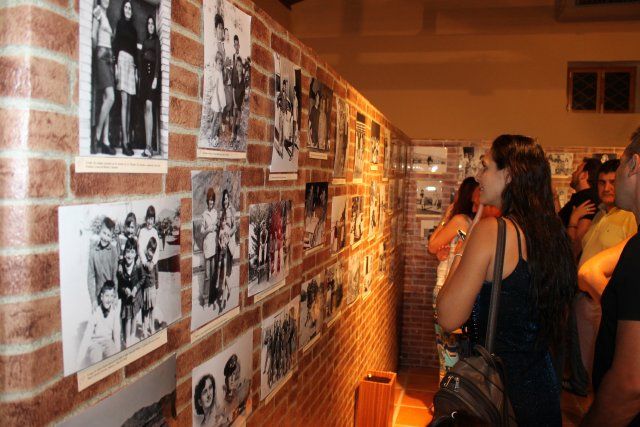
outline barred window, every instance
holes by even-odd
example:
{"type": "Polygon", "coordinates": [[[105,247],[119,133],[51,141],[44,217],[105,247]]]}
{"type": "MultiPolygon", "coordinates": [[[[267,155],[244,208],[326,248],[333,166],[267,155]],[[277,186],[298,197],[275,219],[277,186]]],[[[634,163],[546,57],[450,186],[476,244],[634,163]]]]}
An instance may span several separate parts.
{"type": "Polygon", "coordinates": [[[633,67],[595,67],[591,68],[577,67],[569,67],[568,74],[568,110],[575,112],[620,113],[627,113],[634,112],[635,76],[637,70],[633,67]]]}

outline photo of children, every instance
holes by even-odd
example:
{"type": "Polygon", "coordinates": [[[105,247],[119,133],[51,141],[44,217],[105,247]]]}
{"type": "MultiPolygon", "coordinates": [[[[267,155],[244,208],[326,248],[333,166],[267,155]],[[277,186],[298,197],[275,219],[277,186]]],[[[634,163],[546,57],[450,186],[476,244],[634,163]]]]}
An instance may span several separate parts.
{"type": "Polygon", "coordinates": [[[346,300],[347,304],[351,304],[357,299],[360,294],[361,276],[361,259],[358,253],[349,259],[348,266],[348,276],[347,291],[346,300]]]}
{"type": "Polygon", "coordinates": [[[239,237],[241,173],[234,171],[191,171],[192,193],[193,248],[192,263],[192,297],[191,330],[194,330],[227,312],[239,305],[240,268],[240,241],[239,237]]]}
{"type": "Polygon", "coordinates": [[[351,196],[351,208],[350,215],[351,219],[350,224],[350,243],[352,246],[358,244],[362,240],[364,232],[364,223],[363,198],[362,196],[351,196]]]}
{"type": "Polygon", "coordinates": [[[205,0],[203,4],[204,38],[204,83],[201,124],[198,140],[199,157],[227,157],[229,152],[246,154],[246,140],[250,110],[251,72],[251,16],[245,13],[226,0],[205,0]]]}
{"type": "Polygon", "coordinates": [[[366,118],[363,113],[358,112],[356,116],[355,143],[354,168],[353,175],[353,181],[362,180],[364,165],[364,160],[366,141],[366,118]]]}
{"type": "Polygon", "coordinates": [[[391,137],[391,133],[389,129],[385,129],[383,133],[384,158],[383,178],[388,179],[390,175],[392,164],[392,154],[391,137]]]}
{"type": "Polygon", "coordinates": [[[443,201],[443,185],[441,181],[423,180],[416,180],[416,215],[428,215],[441,214],[443,211],[442,207],[443,201]]]}
{"type": "Polygon", "coordinates": [[[303,349],[320,335],[323,323],[322,318],[324,305],[323,296],[323,290],[324,286],[322,272],[311,279],[302,284],[300,296],[300,324],[299,328],[300,332],[299,342],[299,346],[303,349]]]}
{"type": "Polygon", "coordinates": [[[317,183],[307,183],[305,195],[305,221],[304,242],[303,247],[306,252],[314,248],[323,246],[325,239],[324,233],[328,207],[328,182],[319,182],[317,183]]]}
{"type": "Polygon", "coordinates": [[[180,197],[164,197],[160,198],[105,204],[64,206],[59,209],[61,298],[64,374],[68,375],[101,361],[153,335],[179,318],[181,314],[180,295],[180,197]]]}
{"type": "Polygon", "coordinates": [[[253,339],[251,330],[240,337],[223,351],[193,369],[191,374],[192,382],[192,427],[243,425],[252,411],[251,396],[252,362],[253,339]]]}
{"type": "Polygon", "coordinates": [[[371,127],[371,138],[370,136],[371,144],[371,151],[370,164],[377,164],[379,160],[380,150],[380,137],[381,132],[380,125],[376,122],[372,120],[371,127]]]}

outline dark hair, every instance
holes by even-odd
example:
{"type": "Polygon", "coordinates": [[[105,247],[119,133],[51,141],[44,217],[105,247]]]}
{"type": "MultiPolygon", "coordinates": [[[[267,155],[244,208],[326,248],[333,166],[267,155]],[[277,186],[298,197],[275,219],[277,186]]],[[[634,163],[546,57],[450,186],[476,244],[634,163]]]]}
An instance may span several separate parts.
{"type": "Polygon", "coordinates": [[[638,127],[631,136],[629,145],[625,148],[624,152],[629,158],[634,154],[640,154],[640,127],[638,127]]]}
{"type": "Polygon", "coordinates": [[[155,17],[152,15],[150,15],[147,17],[145,29],[146,30],[147,38],[156,37],[157,37],[158,29],[157,29],[155,17]],[[148,27],[148,23],[150,19],[153,21],[154,27],[154,32],[153,34],[149,33],[148,27]]]}
{"type": "Polygon", "coordinates": [[[136,254],[136,259],[138,255],[137,248],[137,242],[135,238],[131,237],[130,237],[126,239],[124,249],[124,253],[125,253],[129,250],[134,250],[136,254]]]}
{"type": "Polygon", "coordinates": [[[111,231],[113,231],[115,227],[115,222],[110,218],[105,216],[105,217],[102,222],[103,227],[104,226],[111,231]]]}
{"type": "Polygon", "coordinates": [[[148,242],[147,245],[147,250],[151,249],[154,254],[157,248],[157,240],[154,236],[150,237],[148,242]]]}
{"type": "Polygon", "coordinates": [[[131,21],[134,19],[133,14],[133,7],[132,0],[124,0],[121,5],[121,8],[120,13],[121,11],[120,19],[125,19],[123,20],[131,21]],[[131,14],[132,12],[131,18],[127,20],[124,14],[124,5],[128,3],[129,3],[131,7],[131,14]]]}
{"type": "Polygon", "coordinates": [[[133,222],[135,222],[137,225],[137,220],[135,214],[132,212],[131,212],[127,214],[124,224],[126,228],[127,227],[133,222]]]}
{"type": "Polygon", "coordinates": [[[236,354],[233,354],[228,360],[225,365],[223,372],[225,377],[225,383],[228,388],[228,380],[231,375],[235,372],[240,369],[240,365],[236,354]]]}
{"type": "Polygon", "coordinates": [[[214,189],[211,187],[209,187],[206,194],[206,201],[207,203],[211,200],[215,203],[216,198],[214,189]]]}
{"type": "Polygon", "coordinates": [[[601,163],[599,159],[591,158],[584,158],[583,160],[584,166],[582,171],[588,173],[588,177],[587,180],[591,188],[595,188],[597,186],[598,172],[601,166],[601,163]]]}
{"type": "Polygon", "coordinates": [[[507,168],[510,178],[502,193],[502,215],[511,217],[522,229],[526,238],[529,271],[532,278],[531,292],[535,313],[541,324],[541,338],[548,341],[553,347],[560,343],[570,304],[576,291],[577,281],[576,267],[569,240],[559,218],[555,212],[551,182],[550,166],[541,146],[529,137],[518,135],[501,135],[492,143],[491,154],[499,170],[507,168]]]}
{"type": "MultiPolygon", "coordinates": [[[[222,203],[224,203],[225,197],[229,198],[229,191],[226,189],[224,189],[222,194],[222,198],[221,199],[222,203]]],[[[231,201],[229,199],[229,205],[231,205],[231,201]]],[[[224,209],[224,205],[222,205],[223,210],[224,209]]]]}
{"type": "Polygon", "coordinates": [[[217,25],[222,25],[224,28],[224,21],[221,15],[217,13],[214,18],[214,28],[216,28],[219,26],[217,25]]]}
{"type": "Polygon", "coordinates": [[[156,214],[155,209],[153,205],[150,205],[147,209],[145,219],[145,221],[150,218],[156,219],[156,214]]]}
{"type": "Polygon", "coordinates": [[[618,159],[612,159],[603,163],[600,167],[598,171],[598,179],[600,174],[604,174],[615,173],[618,168],[620,164],[620,160],[618,159]]]}
{"type": "Polygon", "coordinates": [[[317,295],[319,290],[319,288],[315,279],[313,279],[309,284],[307,288],[306,294],[307,298],[307,308],[310,309],[313,305],[317,299],[317,295]]]}
{"type": "Polygon", "coordinates": [[[234,42],[237,41],[239,42],[239,38],[237,34],[233,37],[234,42]]]}
{"type": "Polygon", "coordinates": [[[457,199],[452,209],[451,216],[452,217],[458,214],[463,214],[473,219],[475,215],[473,211],[473,194],[475,190],[479,185],[475,178],[471,177],[467,177],[462,182],[457,193],[457,199]]]}
{"type": "Polygon", "coordinates": [[[116,287],[113,281],[111,280],[106,280],[100,289],[98,293],[98,298],[105,292],[111,290],[115,291],[116,287]]]}
{"type": "Polygon", "coordinates": [[[196,412],[199,416],[204,414],[204,409],[200,403],[200,396],[206,385],[206,381],[211,380],[214,397],[213,402],[215,402],[215,378],[210,374],[208,374],[202,377],[201,377],[196,386],[194,392],[194,404],[196,412]]]}

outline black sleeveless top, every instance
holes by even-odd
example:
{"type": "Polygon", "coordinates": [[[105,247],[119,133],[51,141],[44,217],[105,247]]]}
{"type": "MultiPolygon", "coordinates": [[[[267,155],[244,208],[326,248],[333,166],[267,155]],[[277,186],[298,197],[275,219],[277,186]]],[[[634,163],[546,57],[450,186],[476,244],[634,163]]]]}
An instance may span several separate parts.
{"type": "MultiPolygon", "coordinates": [[[[494,351],[503,361],[505,366],[507,390],[519,426],[562,426],[560,403],[560,388],[552,362],[547,343],[539,338],[541,327],[531,294],[532,278],[527,261],[522,258],[520,232],[514,221],[506,217],[515,225],[518,242],[518,262],[513,272],[502,280],[494,351]]],[[[472,345],[478,343],[484,346],[490,303],[492,282],[485,281],[477,297],[470,320],[469,332],[472,345]]]]}

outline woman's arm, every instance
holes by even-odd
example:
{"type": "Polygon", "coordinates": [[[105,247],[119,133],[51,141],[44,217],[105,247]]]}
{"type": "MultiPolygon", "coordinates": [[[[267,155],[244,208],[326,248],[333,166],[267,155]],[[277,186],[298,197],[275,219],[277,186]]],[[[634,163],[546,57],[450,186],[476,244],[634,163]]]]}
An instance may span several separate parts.
{"type": "Polygon", "coordinates": [[[449,244],[453,238],[457,235],[457,230],[460,229],[466,232],[469,224],[464,215],[458,214],[460,215],[456,215],[443,225],[442,222],[434,231],[429,239],[428,250],[431,254],[436,254],[441,247],[449,244]]]}
{"type": "Polygon", "coordinates": [[[578,272],[578,286],[583,291],[589,293],[593,300],[599,302],[603,292],[607,284],[619,259],[621,253],[629,239],[626,239],[620,243],[597,254],[591,258],[581,266],[578,272]]]}
{"type": "Polygon", "coordinates": [[[463,256],[456,256],[444,285],[438,294],[437,301],[438,322],[445,331],[450,332],[460,327],[468,318],[471,312],[477,295],[480,291],[482,284],[485,279],[492,255],[495,250],[495,241],[497,233],[497,222],[495,218],[482,219],[474,228],[472,232],[465,242],[463,256]]]}

